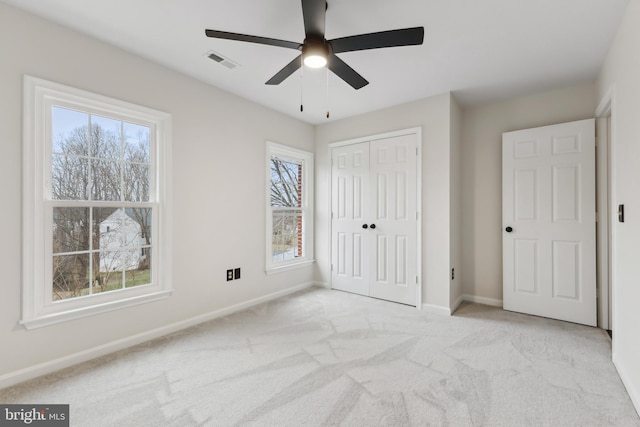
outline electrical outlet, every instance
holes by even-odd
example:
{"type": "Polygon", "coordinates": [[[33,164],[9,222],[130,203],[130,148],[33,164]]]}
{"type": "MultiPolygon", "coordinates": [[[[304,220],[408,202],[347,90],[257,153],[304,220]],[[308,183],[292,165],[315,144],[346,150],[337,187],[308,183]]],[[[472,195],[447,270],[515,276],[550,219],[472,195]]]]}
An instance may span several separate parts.
{"type": "Polygon", "coordinates": [[[234,273],[232,269],[228,269],[227,272],[227,281],[230,281],[234,279],[234,273]]]}
{"type": "Polygon", "coordinates": [[[239,268],[235,268],[234,273],[234,279],[240,279],[241,275],[241,269],[239,268]]]}

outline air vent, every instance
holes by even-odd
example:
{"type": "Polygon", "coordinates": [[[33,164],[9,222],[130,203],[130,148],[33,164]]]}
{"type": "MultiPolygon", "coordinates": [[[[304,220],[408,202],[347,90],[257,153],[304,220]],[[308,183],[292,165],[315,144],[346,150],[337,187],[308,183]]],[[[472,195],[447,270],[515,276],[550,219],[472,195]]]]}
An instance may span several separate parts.
{"type": "Polygon", "coordinates": [[[238,66],[239,66],[239,64],[229,59],[218,53],[213,51],[208,51],[205,55],[210,59],[230,69],[232,69],[238,66]]]}

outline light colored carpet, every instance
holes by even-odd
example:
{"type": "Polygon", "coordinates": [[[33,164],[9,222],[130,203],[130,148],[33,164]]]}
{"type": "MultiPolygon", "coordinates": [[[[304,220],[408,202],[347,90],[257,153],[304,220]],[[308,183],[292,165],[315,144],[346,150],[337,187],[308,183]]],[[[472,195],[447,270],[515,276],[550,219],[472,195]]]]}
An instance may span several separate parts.
{"type": "Polygon", "coordinates": [[[466,303],[451,317],[430,315],[410,307],[325,289],[311,289],[123,351],[0,391],[1,403],[70,403],[72,426],[526,426],[640,426],[640,421],[611,361],[609,337],[600,329],[507,312],[496,308],[466,303]]]}

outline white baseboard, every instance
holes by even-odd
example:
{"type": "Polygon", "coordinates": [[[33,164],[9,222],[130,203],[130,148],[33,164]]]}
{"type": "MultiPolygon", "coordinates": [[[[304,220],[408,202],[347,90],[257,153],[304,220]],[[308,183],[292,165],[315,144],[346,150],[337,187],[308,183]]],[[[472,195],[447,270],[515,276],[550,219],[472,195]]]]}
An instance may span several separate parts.
{"type": "Polygon", "coordinates": [[[122,350],[147,341],[167,335],[198,324],[234,313],[268,301],[272,300],[312,287],[316,283],[310,282],[273,293],[234,305],[158,328],[81,351],[73,354],[15,371],[0,376],[0,389],[4,388],[78,364],[117,351],[122,350]]]}
{"type": "Polygon", "coordinates": [[[430,304],[423,304],[421,309],[428,313],[446,316],[450,316],[451,314],[451,310],[447,307],[430,304]]]}
{"type": "Polygon", "coordinates": [[[613,354],[612,359],[618,373],[635,408],[636,412],[640,415],[640,392],[633,383],[630,378],[624,366],[620,363],[615,354],[613,354]]]}
{"type": "Polygon", "coordinates": [[[466,294],[462,296],[462,300],[468,302],[477,303],[492,306],[503,308],[503,301],[495,299],[466,294]]]}
{"type": "Polygon", "coordinates": [[[462,294],[455,302],[451,308],[450,313],[453,314],[464,300],[464,296],[462,294]]]}
{"type": "Polygon", "coordinates": [[[476,303],[493,306],[500,307],[502,308],[503,304],[502,300],[498,300],[494,299],[465,294],[459,297],[452,306],[451,308],[430,304],[423,304],[422,309],[426,312],[434,314],[449,316],[452,315],[463,301],[468,302],[476,303]]]}
{"type": "Polygon", "coordinates": [[[331,289],[331,287],[329,283],[323,282],[315,282],[314,285],[315,287],[319,287],[327,289],[331,289]]]}

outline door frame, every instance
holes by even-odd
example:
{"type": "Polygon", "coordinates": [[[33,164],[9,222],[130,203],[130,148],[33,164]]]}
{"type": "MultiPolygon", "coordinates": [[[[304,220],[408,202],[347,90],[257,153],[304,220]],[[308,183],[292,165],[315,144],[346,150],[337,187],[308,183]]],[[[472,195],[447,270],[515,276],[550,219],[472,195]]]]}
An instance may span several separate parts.
{"type": "MultiPolygon", "coordinates": [[[[332,183],[333,175],[332,152],[334,148],[382,139],[415,134],[416,140],[417,153],[416,170],[416,231],[417,235],[416,244],[416,263],[417,285],[416,308],[422,310],[422,202],[422,127],[414,127],[404,129],[361,137],[333,142],[328,144],[329,160],[330,169],[328,187],[328,202],[330,209],[328,233],[329,243],[329,258],[331,266],[333,258],[332,230],[333,222],[332,214],[333,210],[332,201],[332,183]]],[[[332,288],[332,273],[330,270],[329,275],[329,287],[332,288]]]]}
{"type": "MultiPolygon", "coordinates": [[[[607,224],[607,239],[601,238],[597,245],[597,250],[599,258],[598,268],[607,270],[607,278],[602,278],[598,275],[599,296],[598,303],[598,328],[615,330],[615,268],[615,227],[615,177],[613,173],[615,162],[615,85],[612,85],[600,101],[595,111],[597,135],[604,135],[606,142],[598,138],[596,154],[598,165],[606,167],[606,174],[597,177],[597,206],[606,206],[606,212],[603,216],[599,210],[598,220],[603,219],[607,224]],[[602,133],[598,127],[603,122],[600,120],[607,120],[608,132],[602,133]]],[[[612,339],[612,351],[615,355],[615,339],[612,339]]]]}

